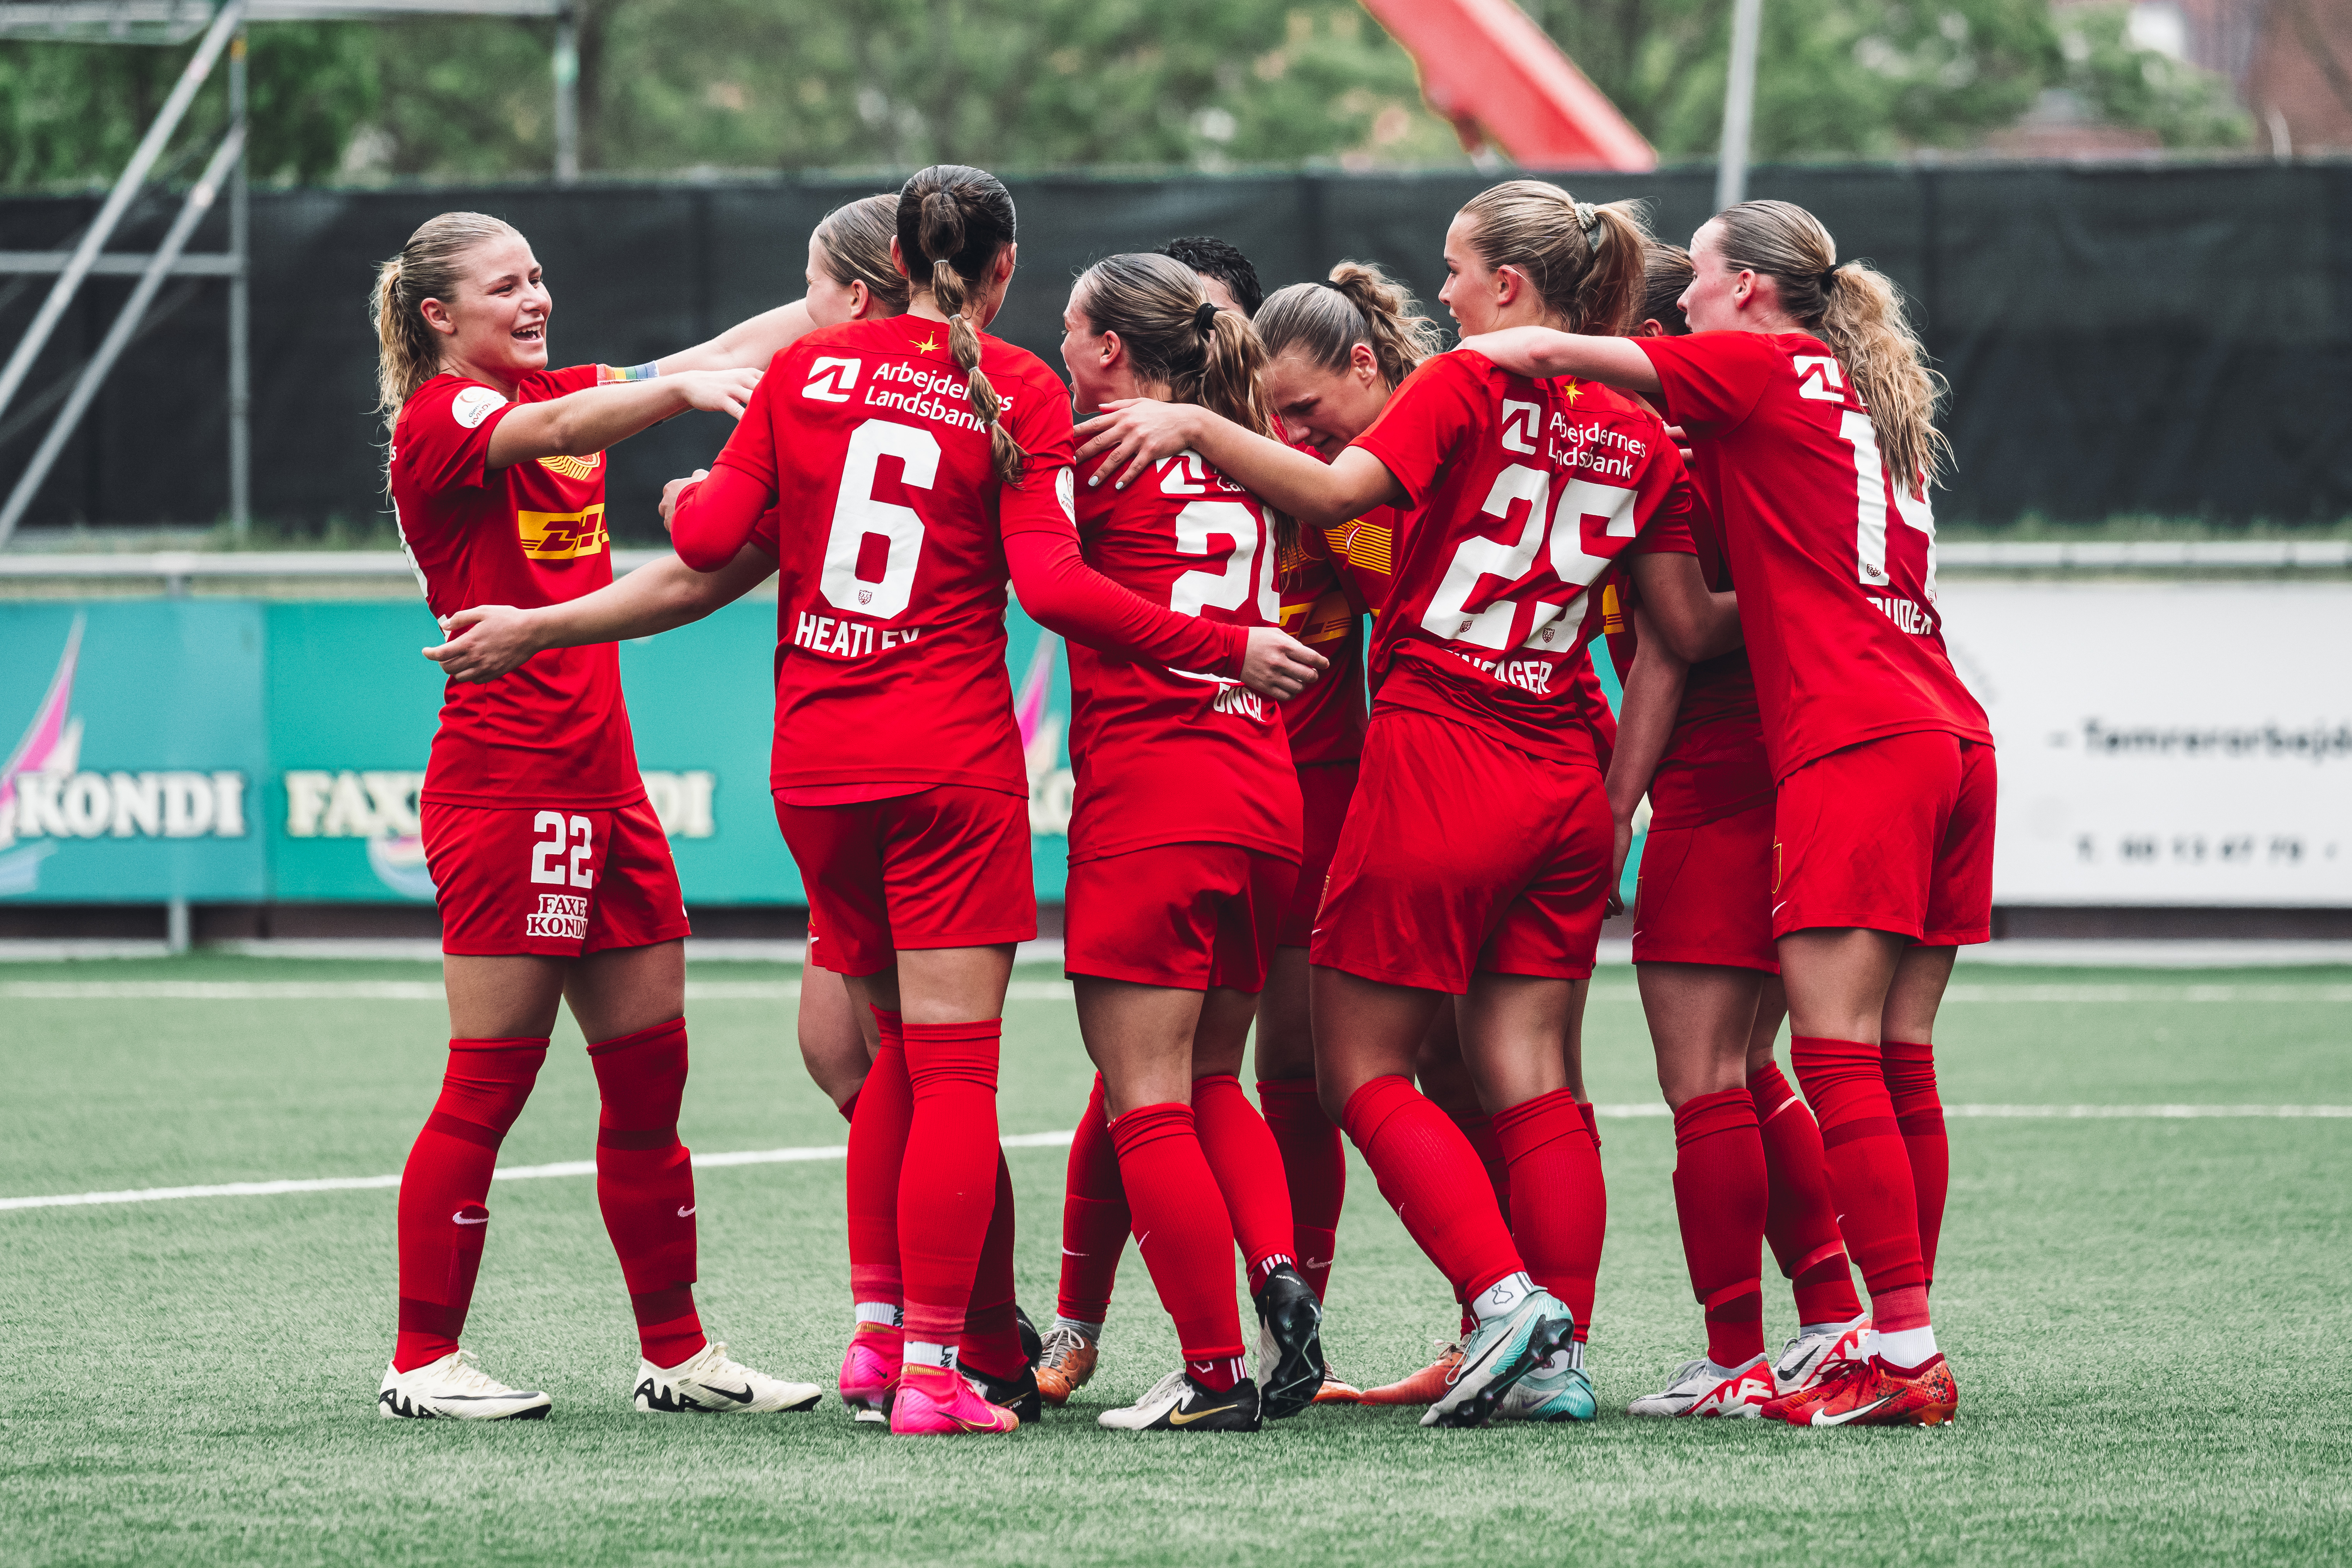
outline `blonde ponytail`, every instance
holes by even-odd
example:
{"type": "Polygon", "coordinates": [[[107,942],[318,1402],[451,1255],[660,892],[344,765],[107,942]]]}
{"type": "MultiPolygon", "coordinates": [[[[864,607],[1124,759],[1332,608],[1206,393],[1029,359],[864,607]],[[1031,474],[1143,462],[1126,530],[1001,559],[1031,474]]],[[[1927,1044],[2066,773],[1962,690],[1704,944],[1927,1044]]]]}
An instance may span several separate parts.
{"type": "Polygon", "coordinates": [[[1864,261],[1837,261],[1834,238],[1812,214],[1780,200],[1738,203],[1717,216],[1727,266],[1774,278],[1782,310],[1820,337],[1833,353],[1868,410],[1885,465],[1918,498],[1950,468],[1951,444],[1933,421],[1948,384],[1930,365],[1924,346],[1909,324],[1901,293],[1890,279],[1864,261]]]}
{"type": "Polygon", "coordinates": [[[426,299],[453,300],[464,256],[478,244],[515,233],[504,221],[476,212],[450,212],[431,218],[412,235],[398,256],[381,264],[370,297],[370,311],[379,336],[379,409],[388,427],[396,420],[401,407],[425,383],[440,373],[442,337],[422,318],[421,304],[426,299]]]}
{"type": "Polygon", "coordinates": [[[1528,279],[1549,312],[1572,331],[1617,336],[1634,325],[1644,291],[1643,263],[1647,234],[1642,203],[1626,201],[1599,205],[1579,202],[1565,189],[1546,182],[1517,179],[1481,192],[1459,210],[1475,224],[1468,241],[1490,270],[1510,266],[1528,279]]]}
{"type": "Polygon", "coordinates": [[[1269,360],[1296,349],[1311,363],[1332,374],[1347,370],[1356,343],[1370,347],[1383,380],[1392,389],[1426,359],[1443,351],[1443,340],[1434,322],[1422,314],[1412,292],[1375,266],[1349,260],[1332,267],[1325,281],[1287,286],[1267,299],[1253,321],[1269,360]]]}
{"type": "Polygon", "coordinates": [[[971,287],[987,273],[1016,232],[1013,205],[1003,184],[983,171],[961,165],[933,165],[909,179],[898,196],[897,225],[901,256],[910,282],[916,289],[928,289],[949,322],[950,356],[966,375],[968,405],[989,435],[993,461],[1003,484],[1020,485],[1027,455],[1000,420],[1003,401],[981,369],[980,333],[965,313],[971,287]],[[928,261],[928,277],[919,270],[928,261]]]}

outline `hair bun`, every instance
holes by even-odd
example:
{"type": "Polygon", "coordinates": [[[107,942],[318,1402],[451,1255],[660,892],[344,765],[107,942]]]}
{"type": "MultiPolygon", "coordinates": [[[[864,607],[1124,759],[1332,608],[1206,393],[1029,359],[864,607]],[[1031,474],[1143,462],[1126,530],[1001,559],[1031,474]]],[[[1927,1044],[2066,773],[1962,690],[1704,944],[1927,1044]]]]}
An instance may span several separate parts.
{"type": "Polygon", "coordinates": [[[1198,333],[1204,338],[1213,334],[1219,309],[1215,304],[1204,300],[1197,309],[1194,315],[1194,325],[1198,333]]]}

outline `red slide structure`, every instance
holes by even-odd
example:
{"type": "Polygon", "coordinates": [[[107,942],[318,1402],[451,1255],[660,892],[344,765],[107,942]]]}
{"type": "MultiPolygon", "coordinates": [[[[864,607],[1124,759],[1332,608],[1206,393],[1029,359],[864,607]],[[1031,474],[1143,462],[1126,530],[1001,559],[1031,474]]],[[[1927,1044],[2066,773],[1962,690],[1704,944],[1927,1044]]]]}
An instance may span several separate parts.
{"type": "Polygon", "coordinates": [[[1530,169],[1601,169],[1643,173],[1656,166],[1656,153],[1617,109],[1528,16],[1507,0],[1361,0],[1365,9],[1417,59],[1424,97],[1433,110],[1452,121],[1467,149],[1490,140],[1518,164],[1530,169]]]}

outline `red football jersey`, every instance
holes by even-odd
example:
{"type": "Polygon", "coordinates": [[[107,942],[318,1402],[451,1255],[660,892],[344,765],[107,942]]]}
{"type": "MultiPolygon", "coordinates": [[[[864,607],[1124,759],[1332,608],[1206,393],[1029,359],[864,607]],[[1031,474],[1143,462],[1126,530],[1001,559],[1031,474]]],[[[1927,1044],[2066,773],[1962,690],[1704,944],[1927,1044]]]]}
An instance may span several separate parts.
{"type": "MultiPolygon", "coordinates": [[[[1279,705],[1223,677],[1126,660],[1074,642],[1067,645],[1073,700],[1069,745],[1076,785],[1068,835],[1073,863],[1155,846],[1192,842],[1235,844],[1297,861],[1303,832],[1300,795],[1279,705]]],[[[1182,614],[1245,627],[1279,625],[1276,540],[1256,499],[1189,451],[1165,460],[1123,491],[1089,488],[1078,500],[1078,531],[1087,564],[1144,599],[1182,614]]]]}
{"type": "Polygon", "coordinates": [[[1678,453],[1655,416],[1633,400],[1597,384],[1561,378],[1538,382],[1506,373],[1482,356],[1458,349],[1428,360],[1399,386],[1376,422],[1355,442],[1379,458],[1405,490],[1413,510],[1394,543],[1393,586],[1376,627],[1370,661],[1379,703],[1403,705],[1473,725],[1507,742],[1557,760],[1596,760],[1602,751],[1587,645],[1601,628],[1587,592],[1632,549],[1688,551],[1689,488],[1678,453]]]}
{"type": "MultiPolygon", "coordinates": [[[[604,515],[605,456],[542,458],[492,469],[486,465],[491,433],[514,407],[591,388],[608,376],[604,367],[586,365],[522,376],[513,401],[484,384],[445,373],[425,383],[402,407],[394,427],[390,475],[397,528],[436,616],[470,606],[498,604],[530,607],[575,599],[611,584],[614,575],[604,515]]],[[[495,681],[448,684],[420,798],[451,805],[494,806],[541,804],[602,808],[631,805],[645,798],[619,675],[617,644],[543,650],[495,681]]]]}
{"type": "MultiPolygon", "coordinates": [[[[1763,805],[1774,797],[1774,781],[1764,746],[1753,677],[1743,647],[1689,668],[1672,733],[1649,787],[1653,826],[1664,828],[1696,826],[1763,805]]],[[[1714,592],[1730,591],[1733,584],[1708,497],[1707,477],[1693,465],[1694,495],[1690,526],[1703,578],[1714,592]]],[[[1616,611],[1614,588],[1607,605],[1610,649],[1622,673],[1630,669],[1639,646],[1630,616],[1616,611]]]]}
{"type": "Polygon", "coordinates": [[[1279,706],[1295,764],[1302,766],[1359,760],[1368,720],[1363,664],[1363,606],[1335,566],[1331,543],[1322,531],[1301,527],[1297,544],[1279,559],[1277,580],[1281,628],[1327,658],[1329,666],[1307,690],[1279,706]]]}
{"type": "Polygon", "coordinates": [[[1743,630],[1776,780],[1831,752],[1887,735],[1935,729],[1989,744],[1985,713],[1955,674],[1937,614],[1932,510],[1885,469],[1868,413],[1831,350],[1808,333],[1705,332],[1684,337],[1633,340],[1659,372],[1667,415],[1687,431],[1706,468],[1733,574],[1740,584],[1743,630]]]}
{"type": "Polygon", "coordinates": [[[1003,538],[1031,527],[1066,532],[1072,525],[1072,421],[1066,392],[1035,355],[982,333],[981,368],[1004,402],[1000,417],[1029,456],[1020,486],[1003,486],[993,466],[987,432],[967,406],[964,375],[949,353],[947,326],[918,316],[856,321],[803,335],[774,359],[719,458],[777,496],[751,537],[780,560],[774,788],[952,783],[1028,794],[1005,660],[1007,574],[1003,538]]]}

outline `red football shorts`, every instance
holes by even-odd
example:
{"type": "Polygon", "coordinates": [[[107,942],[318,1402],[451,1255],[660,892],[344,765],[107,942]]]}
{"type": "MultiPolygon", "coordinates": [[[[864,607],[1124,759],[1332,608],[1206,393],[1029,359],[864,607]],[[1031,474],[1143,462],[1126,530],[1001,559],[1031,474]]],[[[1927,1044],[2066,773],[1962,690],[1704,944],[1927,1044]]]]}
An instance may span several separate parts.
{"type": "Polygon", "coordinates": [[[570,957],[680,939],[689,931],[668,841],[650,804],[604,809],[479,807],[425,802],[421,808],[423,842],[442,921],[444,952],[456,955],[538,955],[570,957]]]}
{"type": "Polygon", "coordinates": [[[1377,711],[1366,737],[1360,782],[1337,845],[1310,946],[1310,962],[1383,983],[1463,994],[1474,971],[1569,979],[1586,978],[1593,968],[1614,836],[1601,774],[1594,767],[1542,761],[1472,728],[1408,709],[1377,711]]]}
{"type": "Polygon", "coordinates": [[[1994,748],[1942,731],[1918,731],[1868,742],[1831,753],[1798,769],[1780,784],[1776,804],[1772,924],[1775,937],[1812,928],[1864,928],[1897,933],[1934,947],[1989,941],[1996,789],[1994,748]]]}
{"type": "Polygon", "coordinates": [[[941,784],[892,798],[837,805],[795,806],[776,799],[777,818],[823,931],[822,948],[812,947],[812,961],[843,974],[863,976],[888,968],[897,951],[989,945],[1031,940],[1037,932],[1027,800],[1013,794],[967,785],[941,784]]]}
{"type": "Polygon", "coordinates": [[[1093,858],[1070,866],[1066,897],[1066,973],[1179,989],[1222,987],[1254,993],[1263,988],[1279,920],[1299,873],[1296,863],[1260,850],[1221,843],[1181,843],[1093,858]]]}
{"type": "Polygon", "coordinates": [[[1277,946],[1307,947],[1334,851],[1358,781],[1360,763],[1353,761],[1304,765],[1297,768],[1303,801],[1302,861],[1293,888],[1282,908],[1275,940],[1277,946]]]}
{"type": "Polygon", "coordinates": [[[1698,826],[1649,829],[1642,848],[1633,934],[1633,962],[1703,964],[1749,968],[1778,973],[1779,966],[1770,920],[1774,806],[1769,803],[1698,826]]]}

